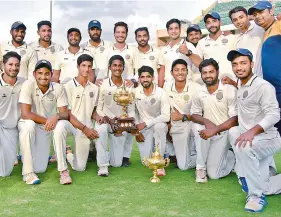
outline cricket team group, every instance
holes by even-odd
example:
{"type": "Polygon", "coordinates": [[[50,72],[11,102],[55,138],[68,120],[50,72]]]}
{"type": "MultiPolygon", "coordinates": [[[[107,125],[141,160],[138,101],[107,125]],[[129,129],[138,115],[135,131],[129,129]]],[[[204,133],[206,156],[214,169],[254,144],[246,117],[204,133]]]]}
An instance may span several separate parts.
{"type": "MultiPolygon", "coordinates": [[[[239,33],[235,35],[222,32],[220,15],[215,12],[205,14],[204,21],[209,34],[203,38],[201,30],[198,25],[191,25],[187,30],[187,38],[181,38],[181,22],[177,19],[172,19],[165,23],[170,42],[160,48],[149,45],[149,30],[145,26],[135,30],[136,47],[129,46],[126,42],[129,27],[123,22],[117,22],[113,28],[115,41],[111,43],[103,40],[101,23],[97,20],[90,21],[88,25],[89,40],[81,44],[81,31],[76,28],[70,28],[67,32],[68,47],[64,49],[51,40],[53,27],[49,21],[38,22],[38,40],[28,45],[24,41],[27,28],[22,22],[13,22],[10,32],[12,40],[0,46],[1,68],[0,89],[0,177],[10,176],[17,158],[17,154],[21,154],[23,181],[32,185],[41,183],[37,174],[46,172],[50,156],[50,147],[54,148],[57,166],[60,176],[60,184],[72,184],[67,162],[75,171],[85,171],[89,154],[95,147],[98,176],[108,176],[110,167],[130,166],[130,160],[133,142],[136,140],[141,158],[150,157],[156,144],[159,144],[161,155],[170,158],[181,171],[196,168],[195,181],[199,183],[206,183],[210,179],[218,179],[229,175],[232,170],[236,172],[238,181],[247,196],[245,210],[249,212],[261,212],[267,204],[266,195],[281,194],[281,174],[276,174],[276,168],[273,156],[281,150],[281,128],[280,117],[281,95],[281,22],[274,17],[274,9],[269,1],[260,1],[247,10],[240,6],[233,8],[229,13],[229,17],[239,33]],[[111,125],[122,113],[122,107],[113,99],[113,95],[125,86],[127,91],[135,93],[135,100],[127,108],[128,116],[134,118],[138,130],[136,134],[113,132],[111,125]],[[67,139],[71,134],[74,138],[73,148],[67,145],[67,139]]],[[[158,175],[165,175],[165,169],[158,169],[158,175]]]]}

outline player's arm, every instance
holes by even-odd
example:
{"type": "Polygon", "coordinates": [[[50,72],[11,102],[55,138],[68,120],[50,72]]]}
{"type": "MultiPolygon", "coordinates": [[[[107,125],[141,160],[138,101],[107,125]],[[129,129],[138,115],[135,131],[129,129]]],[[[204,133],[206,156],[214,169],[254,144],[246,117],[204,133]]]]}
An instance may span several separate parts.
{"type": "Polygon", "coordinates": [[[25,120],[31,120],[35,122],[36,123],[45,125],[45,124],[47,120],[47,118],[41,116],[31,111],[31,104],[20,103],[21,114],[21,118],[25,120]]]}

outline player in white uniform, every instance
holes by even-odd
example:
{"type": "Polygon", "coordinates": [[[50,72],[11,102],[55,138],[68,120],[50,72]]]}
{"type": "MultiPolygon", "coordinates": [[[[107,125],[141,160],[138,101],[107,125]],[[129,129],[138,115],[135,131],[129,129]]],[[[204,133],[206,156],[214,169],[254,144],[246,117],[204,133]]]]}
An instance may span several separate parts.
{"type": "MultiPolygon", "coordinates": [[[[83,54],[77,58],[77,62],[79,74],[64,85],[66,91],[69,104],[69,110],[71,111],[70,118],[70,122],[69,122],[54,133],[55,149],[57,154],[58,170],[63,171],[67,170],[67,165],[66,158],[74,171],[85,171],[89,152],[91,140],[98,139],[98,132],[94,129],[93,120],[99,121],[95,112],[95,110],[97,103],[99,91],[97,86],[90,82],[88,78],[92,68],[93,58],[87,54],[83,54]],[[74,155],[69,147],[66,154],[66,140],[68,135],[74,135],[75,139],[74,146],[74,155]],[[77,119],[73,123],[73,116],[77,119]]],[[[98,175],[103,176],[108,176],[108,172],[102,172],[107,170],[108,163],[106,150],[107,146],[99,147],[101,143],[97,143],[97,163],[99,167],[98,175]]],[[[65,178],[61,178],[61,184],[69,184],[67,181],[71,179],[68,176],[68,180],[65,178]]]]}
{"type": "MultiPolygon", "coordinates": [[[[139,80],[141,85],[135,89],[135,94],[137,114],[137,127],[141,134],[136,137],[141,159],[145,157],[151,157],[154,147],[158,144],[160,148],[160,154],[164,156],[166,149],[166,135],[168,131],[167,123],[170,119],[170,106],[168,100],[167,93],[163,89],[159,87],[153,82],[154,78],[154,70],[149,66],[143,66],[138,70],[138,74],[139,80]]],[[[162,174],[160,175],[164,175],[164,170],[162,170],[162,174]]]]}
{"type": "Polygon", "coordinates": [[[261,212],[267,203],[265,195],[281,194],[281,174],[270,177],[268,164],[271,157],[281,150],[281,139],[277,130],[274,126],[280,119],[280,111],[274,88],[270,83],[255,75],[252,70],[253,66],[253,55],[248,49],[239,49],[230,51],[227,57],[231,63],[234,72],[239,79],[237,96],[238,116],[239,125],[234,131],[230,130],[230,135],[236,140],[233,147],[239,163],[240,163],[248,185],[249,190],[245,207],[245,211],[250,212],[261,212]]]}
{"type": "Polygon", "coordinates": [[[229,129],[232,127],[237,125],[237,119],[236,88],[231,85],[226,84],[222,84],[218,78],[219,76],[219,64],[212,58],[210,59],[206,59],[202,61],[199,67],[203,82],[205,83],[204,87],[193,96],[191,110],[193,125],[193,131],[195,135],[195,142],[197,154],[196,165],[196,182],[200,183],[204,183],[208,181],[207,176],[212,179],[218,179],[228,175],[234,167],[235,161],[235,157],[233,151],[230,151],[231,145],[229,141],[229,129]]]}
{"type": "Polygon", "coordinates": [[[18,102],[19,96],[24,79],[20,77],[17,77],[20,69],[20,65],[21,57],[18,53],[14,52],[7,52],[3,57],[3,73],[1,73],[0,82],[0,95],[1,99],[0,104],[0,177],[4,177],[10,175],[13,169],[14,163],[16,159],[17,150],[18,142],[18,128],[17,130],[18,121],[20,118],[20,108],[18,102]]]}
{"type": "Polygon", "coordinates": [[[168,83],[165,84],[164,89],[168,94],[168,97],[171,110],[171,127],[169,132],[172,137],[172,141],[175,153],[177,160],[177,165],[179,169],[184,170],[190,169],[195,167],[196,155],[192,150],[192,143],[191,139],[192,129],[192,124],[190,116],[191,101],[194,94],[202,88],[199,84],[191,80],[187,79],[188,70],[188,66],[185,60],[181,59],[176,59],[172,64],[171,73],[174,79],[174,82],[168,83]]]}
{"type": "Polygon", "coordinates": [[[67,120],[69,116],[67,108],[68,104],[64,88],[59,84],[50,82],[52,74],[52,68],[50,62],[46,60],[41,60],[37,62],[34,71],[34,75],[35,79],[28,80],[23,83],[19,99],[21,110],[21,118],[18,124],[19,134],[19,139],[21,148],[23,165],[22,170],[23,180],[28,184],[39,184],[40,180],[35,173],[41,173],[45,172],[47,168],[50,149],[52,131],[56,131],[57,127],[63,123],[62,119],[67,120]],[[58,114],[53,114],[54,108],[58,108],[58,114]]]}
{"type": "Polygon", "coordinates": [[[10,33],[12,37],[12,40],[7,43],[5,43],[1,44],[0,50],[0,54],[2,54],[0,57],[0,70],[2,70],[2,67],[1,67],[3,55],[10,51],[14,51],[21,55],[21,64],[20,69],[19,76],[25,78],[25,79],[29,79],[33,78],[33,72],[35,65],[37,61],[37,56],[35,51],[28,45],[24,42],[24,40],[26,32],[26,27],[22,22],[18,21],[14,23],[13,23],[11,27],[10,33]]]}
{"type": "MultiPolygon", "coordinates": [[[[110,165],[116,167],[120,167],[124,162],[124,152],[127,135],[128,133],[124,132],[121,134],[112,134],[112,130],[110,126],[110,122],[116,117],[120,117],[122,113],[122,109],[113,99],[113,94],[124,85],[126,85],[126,81],[122,78],[122,74],[125,66],[125,62],[122,56],[118,55],[115,55],[110,58],[109,63],[109,68],[112,72],[111,78],[104,79],[102,84],[100,87],[100,91],[98,103],[97,110],[98,115],[102,117],[103,121],[101,123],[107,120],[107,123],[104,124],[96,123],[96,129],[99,133],[99,137],[100,139],[96,141],[96,145],[102,147],[106,146],[107,142],[107,138],[109,138],[109,145],[110,165]]],[[[135,117],[135,109],[134,104],[128,105],[128,115],[131,117],[135,117]]],[[[129,157],[126,161],[128,162],[129,157]]]]}

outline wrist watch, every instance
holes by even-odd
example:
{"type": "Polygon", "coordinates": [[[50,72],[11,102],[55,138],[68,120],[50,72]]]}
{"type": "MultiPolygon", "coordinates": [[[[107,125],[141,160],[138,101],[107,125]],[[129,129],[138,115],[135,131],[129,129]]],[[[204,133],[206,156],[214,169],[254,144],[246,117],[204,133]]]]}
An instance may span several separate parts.
{"type": "Polygon", "coordinates": [[[182,122],[188,121],[188,116],[185,114],[184,113],[182,120],[182,122]]]}
{"type": "Polygon", "coordinates": [[[188,56],[188,57],[192,55],[194,53],[190,50],[189,49],[187,54],[185,55],[188,56]]]}

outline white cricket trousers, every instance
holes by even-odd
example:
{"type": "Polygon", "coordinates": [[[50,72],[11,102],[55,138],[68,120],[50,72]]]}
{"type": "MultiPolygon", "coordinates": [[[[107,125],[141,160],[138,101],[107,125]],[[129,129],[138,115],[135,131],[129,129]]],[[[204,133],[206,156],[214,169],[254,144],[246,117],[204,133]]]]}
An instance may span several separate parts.
{"type": "Polygon", "coordinates": [[[164,156],[167,144],[166,138],[167,130],[168,132],[168,127],[166,123],[158,123],[148,128],[144,128],[141,132],[143,135],[145,139],[145,141],[143,142],[137,143],[140,153],[141,160],[142,159],[145,157],[151,157],[153,151],[157,144],[159,144],[160,152],[161,156],[164,156]],[[155,147],[154,145],[155,143],[155,147]]]}
{"type": "Polygon", "coordinates": [[[178,123],[173,125],[172,126],[170,130],[170,135],[172,136],[173,144],[177,160],[177,165],[180,170],[186,170],[192,168],[194,168],[196,163],[196,154],[195,156],[192,150],[191,134],[192,126],[192,122],[186,121],[187,122],[178,121],[178,123]]]}
{"type": "MultiPolygon", "coordinates": [[[[32,172],[39,173],[43,173],[46,171],[48,164],[50,148],[52,132],[49,132],[44,129],[44,125],[40,125],[31,120],[20,120],[18,125],[19,131],[19,138],[22,155],[22,160],[23,164],[22,171],[22,176],[32,172]]],[[[56,131],[56,128],[53,130],[56,131]]]]}
{"type": "Polygon", "coordinates": [[[13,169],[15,160],[16,160],[17,151],[18,137],[18,130],[19,129],[15,128],[10,129],[4,128],[0,125],[0,177],[4,177],[10,175],[13,169]]]}
{"type": "Polygon", "coordinates": [[[216,135],[206,140],[202,139],[199,134],[199,131],[204,130],[206,126],[194,123],[193,126],[193,130],[195,137],[195,142],[197,154],[196,169],[202,169],[206,170],[207,174],[210,179],[218,179],[227,176],[231,172],[234,167],[235,163],[235,156],[233,152],[229,150],[231,147],[229,140],[229,132],[227,131],[221,132],[220,135],[216,135]]]}
{"type": "MultiPolygon", "coordinates": [[[[262,194],[268,195],[277,194],[281,194],[281,174],[274,176],[269,177],[269,166],[271,159],[273,155],[280,151],[281,147],[281,139],[278,131],[274,131],[270,132],[262,133],[254,137],[252,144],[252,148],[248,143],[244,148],[238,148],[238,146],[233,147],[240,162],[244,175],[246,179],[249,191],[248,195],[252,197],[261,197],[262,194]]],[[[235,130],[240,132],[238,136],[243,132],[238,126],[235,130]]]]}

